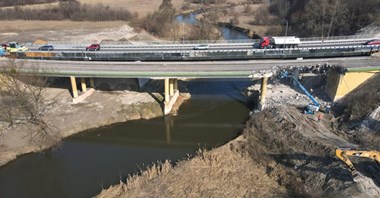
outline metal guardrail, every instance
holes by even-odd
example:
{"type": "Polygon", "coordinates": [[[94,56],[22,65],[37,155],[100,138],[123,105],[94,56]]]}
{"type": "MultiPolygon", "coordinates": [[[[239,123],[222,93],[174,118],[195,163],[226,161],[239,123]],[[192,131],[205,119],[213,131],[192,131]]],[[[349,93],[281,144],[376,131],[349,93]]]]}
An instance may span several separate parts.
{"type": "Polygon", "coordinates": [[[340,36],[322,37],[312,37],[300,38],[301,41],[320,41],[337,40],[346,40],[365,39],[369,39],[373,38],[373,35],[351,35],[349,36],[340,36]]]}
{"type": "MultiPolygon", "coordinates": [[[[187,44],[202,44],[206,43],[211,44],[220,44],[243,43],[253,43],[261,41],[258,39],[243,39],[241,40],[190,40],[168,41],[148,41],[134,42],[134,43],[127,41],[104,41],[100,42],[100,44],[109,45],[132,45],[136,44],[147,45],[168,45],[172,44],[176,45],[187,44]]],[[[340,40],[355,40],[359,39],[363,40],[368,39],[368,40],[373,38],[373,35],[352,35],[350,36],[343,36],[319,37],[310,37],[300,38],[301,41],[319,41],[340,40]]],[[[91,44],[92,42],[82,40],[84,41],[49,41],[49,44],[58,45],[84,45],[86,46],[91,44]]]]}
{"type": "MultiPolygon", "coordinates": [[[[101,41],[101,48],[106,49],[129,49],[133,48],[140,49],[160,49],[158,48],[166,49],[188,47],[193,47],[198,44],[209,44],[210,47],[224,47],[228,48],[235,47],[251,47],[254,43],[258,43],[261,41],[257,39],[246,39],[242,40],[219,40],[215,41],[211,40],[185,41],[163,41],[161,42],[151,41],[136,43],[127,42],[119,41],[101,41]]],[[[300,46],[320,45],[324,44],[328,45],[335,44],[361,44],[369,40],[376,39],[369,35],[356,35],[352,36],[337,36],[325,38],[317,37],[304,38],[300,38],[302,43],[300,46]]],[[[54,45],[58,49],[83,49],[91,43],[83,41],[51,41],[48,43],[54,45]]],[[[26,46],[33,49],[37,49],[39,47],[43,45],[37,44],[28,43],[26,46]]]]}
{"type": "Polygon", "coordinates": [[[108,51],[96,51],[58,52],[19,52],[15,54],[20,58],[45,59],[58,60],[87,60],[110,61],[174,61],[213,60],[240,60],[263,59],[301,58],[313,58],[330,57],[347,56],[370,55],[371,53],[380,51],[380,45],[359,45],[355,46],[327,47],[294,48],[280,49],[247,49],[213,50],[184,50],[162,51],[108,51]],[[44,53],[50,54],[44,57],[44,53]]]}

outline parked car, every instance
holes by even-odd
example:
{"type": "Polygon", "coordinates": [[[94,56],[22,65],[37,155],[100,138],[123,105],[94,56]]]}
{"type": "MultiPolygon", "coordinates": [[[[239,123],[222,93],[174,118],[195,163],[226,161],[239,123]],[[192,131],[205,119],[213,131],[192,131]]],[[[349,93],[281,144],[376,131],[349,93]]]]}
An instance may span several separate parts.
{"type": "Polygon", "coordinates": [[[366,45],[380,45],[380,39],[372,39],[374,40],[370,40],[364,43],[366,45]]]}
{"type": "Polygon", "coordinates": [[[100,45],[98,44],[91,44],[90,46],[86,47],[86,51],[99,51],[100,49],[100,45]]]}
{"type": "Polygon", "coordinates": [[[208,50],[209,49],[209,45],[207,44],[201,44],[196,46],[192,49],[197,50],[208,50]]]}
{"type": "Polygon", "coordinates": [[[39,46],[38,50],[43,51],[53,51],[54,49],[55,48],[51,45],[44,45],[40,47],[39,46]]]}
{"type": "Polygon", "coordinates": [[[9,42],[8,44],[7,51],[10,52],[18,52],[27,51],[28,49],[27,47],[23,46],[16,42],[9,42]]]}

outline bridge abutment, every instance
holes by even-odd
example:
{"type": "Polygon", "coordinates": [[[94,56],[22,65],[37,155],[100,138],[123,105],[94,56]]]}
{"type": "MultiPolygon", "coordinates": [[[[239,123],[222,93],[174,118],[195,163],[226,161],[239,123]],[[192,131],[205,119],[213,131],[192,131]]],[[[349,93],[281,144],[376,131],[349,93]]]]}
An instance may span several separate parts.
{"type": "Polygon", "coordinates": [[[340,99],[352,91],[366,81],[377,73],[380,73],[380,70],[356,70],[346,72],[338,71],[334,69],[331,69],[328,75],[326,87],[326,92],[332,101],[336,101],[340,99]]]}

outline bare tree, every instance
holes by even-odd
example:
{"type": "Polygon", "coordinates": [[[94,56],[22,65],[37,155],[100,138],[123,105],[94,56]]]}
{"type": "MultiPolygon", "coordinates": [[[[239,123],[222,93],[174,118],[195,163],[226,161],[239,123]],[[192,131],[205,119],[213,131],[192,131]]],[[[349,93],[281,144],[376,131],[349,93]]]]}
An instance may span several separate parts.
{"type": "MultiPolygon", "coordinates": [[[[47,124],[43,119],[43,115],[46,111],[47,105],[43,94],[47,85],[47,78],[41,77],[34,75],[25,75],[19,72],[23,65],[16,65],[15,61],[10,61],[7,71],[3,71],[0,77],[0,82],[1,86],[0,91],[0,121],[7,123],[9,127],[12,127],[23,124],[31,124],[31,140],[38,141],[45,140],[52,137],[49,133],[49,128],[47,124]]],[[[34,69],[38,71],[38,68],[34,69]]]]}
{"type": "Polygon", "coordinates": [[[222,31],[216,28],[215,24],[219,15],[218,15],[216,10],[210,10],[206,12],[204,11],[200,13],[201,16],[197,23],[191,26],[188,39],[193,40],[215,40],[219,39],[222,35],[222,31]]]}
{"type": "Polygon", "coordinates": [[[327,36],[328,37],[330,36],[333,25],[334,22],[337,14],[340,2],[339,0],[335,0],[335,2],[332,15],[330,22],[328,31],[327,36]]]}

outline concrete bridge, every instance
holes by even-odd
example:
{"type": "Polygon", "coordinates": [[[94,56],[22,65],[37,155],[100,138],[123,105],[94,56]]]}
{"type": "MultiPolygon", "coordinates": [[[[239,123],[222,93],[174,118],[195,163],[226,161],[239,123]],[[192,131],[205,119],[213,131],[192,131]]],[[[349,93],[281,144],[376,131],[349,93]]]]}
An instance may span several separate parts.
{"type": "Polygon", "coordinates": [[[143,78],[150,79],[164,79],[165,89],[164,113],[169,114],[179,95],[177,84],[177,79],[184,78],[239,78],[262,79],[260,103],[264,108],[265,100],[266,86],[268,78],[275,73],[276,68],[312,66],[325,64],[342,66],[347,69],[347,73],[331,72],[329,76],[328,88],[327,92],[333,101],[342,97],[350,91],[376,73],[380,71],[380,57],[370,56],[363,57],[352,57],[320,59],[294,60],[256,60],[234,61],[207,61],[163,62],[116,62],[106,61],[102,62],[98,61],[94,62],[90,61],[64,61],[40,60],[0,59],[0,69],[4,72],[8,72],[12,71],[16,68],[18,72],[35,75],[58,77],[69,77],[71,82],[71,87],[73,92],[74,102],[79,101],[93,93],[93,89],[87,90],[87,86],[86,79],[89,79],[90,85],[93,88],[95,78],[138,78],[141,86],[144,82],[143,78]],[[81,87],[83,94],[79,96],[76,80],[79,76],[81,87]]]}

